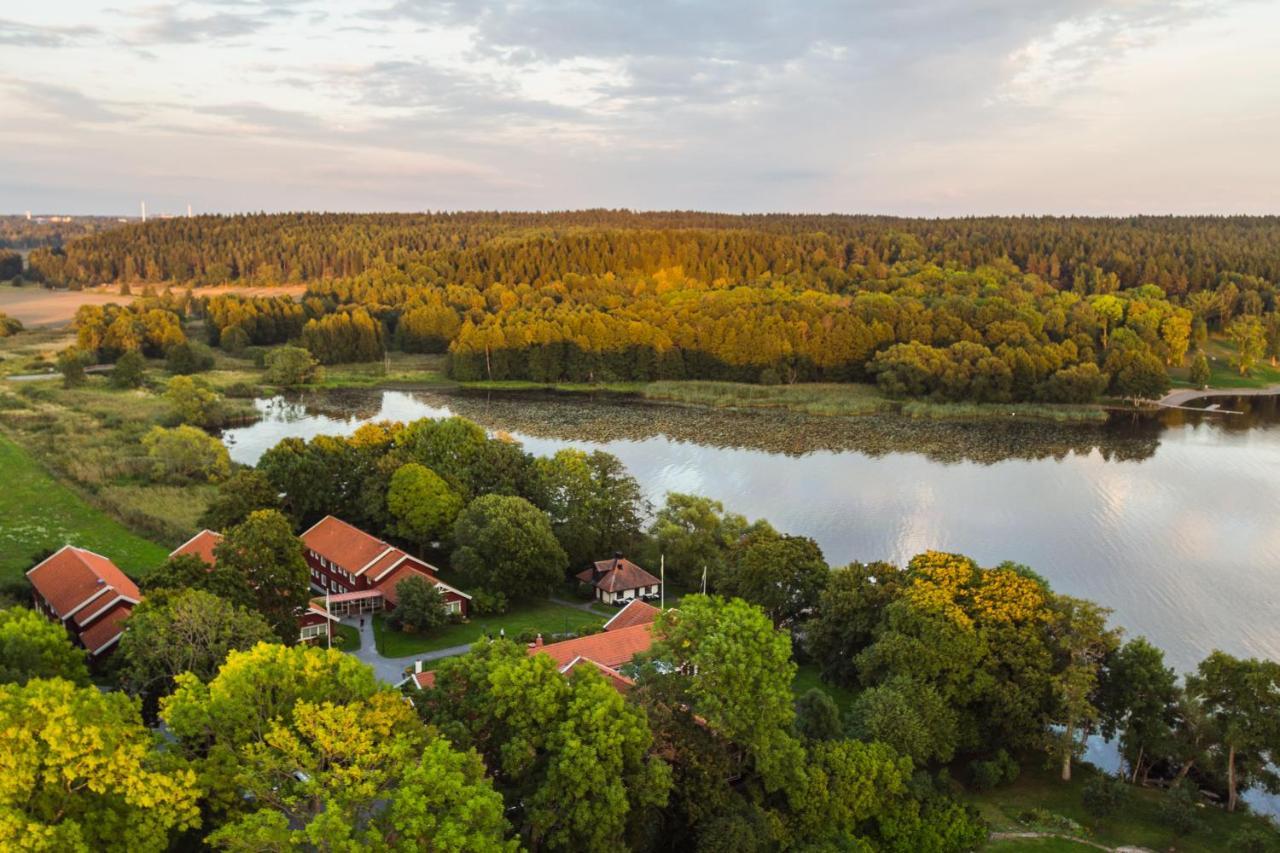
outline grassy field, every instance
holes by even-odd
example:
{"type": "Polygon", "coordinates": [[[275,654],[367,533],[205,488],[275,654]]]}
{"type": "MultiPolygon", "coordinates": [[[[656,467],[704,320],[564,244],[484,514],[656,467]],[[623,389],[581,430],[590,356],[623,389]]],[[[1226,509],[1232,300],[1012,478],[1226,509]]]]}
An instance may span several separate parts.
{"type": "Polygon", "coordinates": [[[536,603],[514,606],[506,614],[474,617],[465,623],[446,626],[429,634],[407,634],[390,629],[380,615],[375,616],[373,624],[378,652],[386,657],[402,657],[476,642],[487,634],[497,636],[502,628],[510,640],[526,631],[541,632],[548,641],[552,634],[582,630],[603,625],[605,618],[550,601],[536,603]]]}
{"type": "Polygon", "coordinates": [[[1086,853],[1099,849],[1091,844],[1069,840],[1064,838],[1050,837],[1048,838],[1032,838],[1002,839],[989,842],[982,850],[993,853],[1086,853]]]}
{"type": "Polygon", "coordinates": [[[789,385],[758,385],[743,383],[699,381],[650,382],[641,391],[644,398],[720,408],[778,408],[807,414],[837,416],[857,416],[895,410],[896,404],[882,396],[874,386],[861,384],[812,383],[789,385]]]}
{"type": "Polygon", "coordinates": [[[333,628],[333,635],[334,648],[340,648],[344,651],[355,651],[360,649],[362,645],[361,635],[357,628],[342,624],[335,624],[333,628]]]}
{"type": "Polygon", "coordinates": [[[452,382],[445,377],[445,356],[438,354],[420,354],[396,352],[389,352],[383,361],[325,366],[322,380],[308,387],[320,389],[330,389],[406,385],[453,386],[452,382]]]}
{"type": "MultiPolygon", "coordinates": [[[[1241,376],[1231,362],[1236,350],[1233,344],[1227,338],[1215,337],[1210,339],[1206,347],[1206,355],[1209,360],[1211,375],[1209,382],[1210,388],[1259,388],[1280,384],[1280,367],[1272,367],[1269,361],[1262,361],[1257,365],[1249,376],[1241,376]]],[[[1187,365],[1171,369],[1170,374],[1175,387],[1194,387],[1189,378],[1190,355],[1187,360],[1187,365]]]]}
{"type": "Polygon", "coordinates": [[[0,469],[5,475],[5,486],[0,492],[0,579],[5,582],[21,579],[37,553],[58,548],[66,544],[75,544],[108,556],[127,572],[134,575],[144,574],[164,561],[168,550],[140,537],[89,504],[72,490],[59,483],[15,443],[0,436],[0,469]]]}
{"type": "MultiPolygon", "coordinates": [[[[1265,820],[1245,814],[1229,814],[1220,808],[1205,806],[1196,809],[1203,827],[1184,837],[1176,837],[1160,817],[1158,808],[1163,792],[1152,789],[1131,788],[1129,802],[1118,814],[1098,822],[1085,811],[1082,801],[1083,784],[1095,770],[1086,766],[1077,768],[1071,783],[1065,784],[1033,757],[1025,762],[1021,776],[1015,784],[983,793],[968,793],[964,796],[977,808],[996,833],[1048,829],[1019,818],[1034,809],[1040,809],[1075,822],[1089,840],[1111,847],[1133,845],[1155,850],[1175,850],[1181,853],[1208,853],[1225,850],[1233,833],[1247,826],[1267,827],[1265,820]]],[[[991,850],[1074,850],[1080,846],[1046,847],[1018,846],[1027,842],[1010,842],[989,845],[991,850]]]]}

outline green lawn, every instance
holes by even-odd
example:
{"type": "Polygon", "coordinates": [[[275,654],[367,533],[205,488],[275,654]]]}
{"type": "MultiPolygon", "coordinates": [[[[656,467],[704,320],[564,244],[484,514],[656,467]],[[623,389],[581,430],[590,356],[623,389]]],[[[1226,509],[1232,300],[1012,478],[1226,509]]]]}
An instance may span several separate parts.
{"type": "MultiPolygon", "coordinates": [[[[1230,364],[1236,348],[1232,342],[1223,337],[1212,337],[1206,347],[1206,354],[1209,360],[1211,375],[1209,382],[1210,388],[1257,388],[1280,384],[1280,367],[1272,367],[1268,360],[1260,361],[1249,376],[1241,376],[1236,368],[1230,364]]],[[[1190,364],[1193,354],[1188,354],[1186,366],[1171,369],[1170,374],[1175,387],[1193,387],[1188,378],[1190,364]]]]}
{"type": "Polygon", "coordinates": [[[334,643],[335,648],[339,647],[344,651],[352,651],[359,650],[362,645],[361,636],[358,629],[349,625],[339,624],[333,625],[334,643]]]}
{"type": "Polygon", "coordinates": [[[989,842],[982,850],[992,853],[1086,853],[1099,849],[1091,845],[1062,838],[1048,837],[1050,838],[1020,839],[1008,839],[989,842]]]}
{"type": "Polygon", "coordinates": [[[578,609],[546,601],[536,603],[514,606],[506,614],[475,617],[464,623],[446,626],[428,634],[407,634],[388,628],[381,615],[375,615],[373,624],[378,652],[386,657],[402,657],[476,642],[487,634],[497,636],[500,629],[505,629],[506,636],[512,640],[525,631],[542,632],[544,636],[603,625],[605,619],[578,609]]]}
{"type": "Polygon", "coordinates": [[[72,543],[100,553],[110,558],[132,576],[145,574],[163,562],[168,550],[136,535],[89,504],[73,491],[55,480],[16,444],[0,436],[0,470],[3,474],[4,488],[0,490],[0,581],[18,580],[30,568],[37,553],[72,543]]]}
{"type": "Polygon", "coordinates": [[[816,664],[806,664],[798,667],[792,686],[794,695],[798,697],[813,688],[818,688],[827,693],[840,707],[842,714],[846,713],[856,697],[856,692],[847,688],[827,683],[821,680],[820,671],[816,664]]]}
{"type": "MultiPolygon", "coordinates": [[[[1030,756],[1024,762],[1022,773],[1017,783],[983,793],[966,793],[966,799],[976,806],[995,832],[1012,832],[1038,829],[1019,820],[1020,816],[1032,809],[1043,809],[1055,815],[1068,818],[1086,829],[1089,840],[1113,847],[1131,845],[1157,850],[1175,849],[1181,853],[1209,853],[1226,849],[1228,840],[1238,830],[1248,825],[1266,826],[1261,819],[1243,814],[1229,814],[1219,808],[1206,806],[1196,809],[1204,827],[1185,837],[1176,838],[1159,816],[1158,806],[1163,793],[1155,789],[1131,788],[1129,802],[1120,813],[1097,824],[1082,807],[1082,784],[1094,771],[1086,766],[1077,768],[1072,783],[1063,784],[1052,771],[1043,769],[1042,756],[1030,756]]],[[[1015,841],[990,845],[990,850],[1073,850],[1077,847],[1044,847],[1016,846],[1015,841]]]]}

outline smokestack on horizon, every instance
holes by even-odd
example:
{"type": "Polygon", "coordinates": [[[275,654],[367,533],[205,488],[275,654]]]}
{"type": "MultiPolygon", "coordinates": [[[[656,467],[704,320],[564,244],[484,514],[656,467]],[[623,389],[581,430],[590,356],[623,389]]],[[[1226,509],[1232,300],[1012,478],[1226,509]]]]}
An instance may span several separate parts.
{"type": "Polygon", "coordinates": [[[145,201],[141,201],[141,220],[144,224],[147,218],[146,209],[146,205],[145,201]]]}

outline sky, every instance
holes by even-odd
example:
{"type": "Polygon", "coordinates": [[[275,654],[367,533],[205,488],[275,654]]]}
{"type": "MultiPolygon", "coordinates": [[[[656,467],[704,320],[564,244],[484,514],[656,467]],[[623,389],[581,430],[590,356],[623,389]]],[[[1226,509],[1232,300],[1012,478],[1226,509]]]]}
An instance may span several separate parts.
{"type": "Polygon", "coordinates": [[[223,0],[24,3],[0,0],[0,212],[136,214],[143,199],[152,213],[306,210],[398,210],[628,208],[954,215],[983,214],[1280,213],[1280,0],[818,0],[769,3],[756,0],[223,0]]]}

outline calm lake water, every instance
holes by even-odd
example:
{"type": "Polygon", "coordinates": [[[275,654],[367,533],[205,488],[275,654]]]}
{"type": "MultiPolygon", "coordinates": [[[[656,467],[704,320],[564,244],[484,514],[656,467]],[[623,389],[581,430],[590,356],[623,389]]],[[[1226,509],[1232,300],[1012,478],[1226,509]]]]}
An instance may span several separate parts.
{"type": "Polygon", "coordinates": [[[1094,600],[1114,609],[1113,622],[1162,646],[1170,664],[1185,672],[1212,649],[1280,659],[1280,413],[1275,396],[1218,400],[1224,409],[1246,410],[1243,416],[1170,411],[1159,419],[1121,420],[1103,427],[1067,427],[1021,422],[938,424],[893,417],[827,419],[773,412],[726,412],[626,402],[468,397],[397,391],[362,391],[257,400],[261,421],[224,434],[234,460],[251,464],[283,437],[349,433],[367,420],[410,420],[459,414],[518,439],[531,452],[544,455],[566,446],[605,449],[621,458],[656,504],[670,490],[704,494],[751,518],[765,517],[780,530],[816,538],[831,563],[885,559],[900,563],[928,548],[966,553],[988,566],[1008,559],[1032,566],[1061,592],[1094,600]]]}

